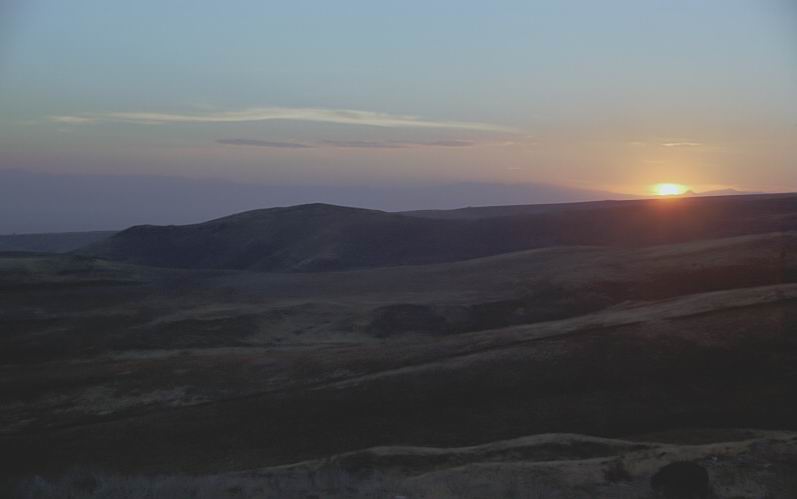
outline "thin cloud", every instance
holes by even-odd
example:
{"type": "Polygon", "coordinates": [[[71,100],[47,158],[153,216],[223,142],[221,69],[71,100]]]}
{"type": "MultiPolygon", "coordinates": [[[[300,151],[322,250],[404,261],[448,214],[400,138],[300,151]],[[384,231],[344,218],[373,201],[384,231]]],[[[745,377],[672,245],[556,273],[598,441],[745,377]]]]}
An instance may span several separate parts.
{"type": "Polygon", "coordinates": [[[385,149],[401,149],[419,147],[470,147],[475,145],[473,141],[461,140],[411,141],[381,140],[368,141],[364,140],[325,140],[313,143],[272,141],[255,139],[235,138],[215,140],[217,143],[226,145],[249,146],[289,149],[303,149],[327,147],[342,148],[385,149]]]}
{"type": "Polygon", "coordinates": [[[522,133],[518,129],[489,123],[440,120],[433,120],[411,115],[401,115],[368,111],[339,109],[267,107],[263,108],[252,108],[240,111],[211,112],[190,114],[139,112],[88,113],[77,115],[53,116],[49,120],[58,123],[83,124],[101,122],[114,122],[149,125],[195,123],[232,123],[280,120],[302,121],[364,126],[400,128],[437,128],[509,133],[522,133]]]}
{"type": "Polygon", "coordinates": [[[222,144],[229,145],[234,145],[253,146],[274,148],[295,149],[300,149],[313,148],[313,146],[308,144],[293,142],[280,142],[260,140],[250,139],[220,139],[215,142],[222,144]]]}
{"type": "MultiPolygon", "coordinates": [[[[473,141],[459,140],[439,140],[431,142],[423,143],[418,143],[418,145],[436,146],[443,147],[470,147],[475,145],[473,141]]],[[[511,142],[506,142],[501,145],[512,144],[511,142]]]]}
{"type": "Polygon", "coordinates": [[[96,122],[96,120],[92,118],[88,117],[76,116],[54,116],[50,117],[50,121],[55,123],[66,124],[88,124],[96,122]]]}
{"type": "Polygon", "coordinates": [[[378,149],[398,149],[407,147],[405,144],[385,141],[365,141],[357,140],[349,141],[329,140],[321,141],[321,144],[334,147],[343,148],[355,148],[378,149]]]}
{"type": "Polygon", "coordinates": [[[665,147],[700,147],[705,144],[698,142],[693,142],[685,141],[683,142],[672,142],[662,143],[661,145],[665,147]]]}
{"type": "Polygon", "coordinates": [[[419,147],[469,147],[474,145],[473,141],[459,140],[414,141],[397,141],[393,140],[387,141],[349,141],[327,140],[322,142],[323,144],[342,148],[364,148],[389,149],[419,147]]]}

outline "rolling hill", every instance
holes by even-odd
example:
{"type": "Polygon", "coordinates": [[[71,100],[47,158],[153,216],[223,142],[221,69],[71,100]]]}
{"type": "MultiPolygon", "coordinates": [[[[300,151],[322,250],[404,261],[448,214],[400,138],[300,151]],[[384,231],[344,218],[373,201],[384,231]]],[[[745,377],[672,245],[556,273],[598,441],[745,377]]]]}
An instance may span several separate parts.
{"type": "Polygon", "coordinates": [[[87,232],[46,233],[24,234],[0,235],[0,251],[17,251],[50,252],[59,253],[72,251],[101,240],[111,236],[115,231],[91,231],[87,232]]]}
{"type": "MultiPolygon", "coordinates": [[[[51,491],[93,482],[130,491],[165,487],[158,497],[189,495],[167,487],[222,487],[219,497],[352,497],[374,485],[376,497],[517,497],[511,485],[545,481],[566,497],[655,497],[649,483],[656,470],[675,459],[700,460],[723,497],[761,497],[749,491],[776,490],[775,498],[791,498],[797,409],[797,231],[794,227],[795,196],[751,196],[537,207],[506,207],[516,213],[496,217],[496,208],[472,208],[464,218],[445,219],[321,205],[252,211],[192,226],[131,228],[75,254],[0,253],[0,461],[0,496],[4,485],[51,491]],[[677,445],[658,445],[655,436],[675,433],[685,439],[677,445]],[[93,480],[69,471],[77,466],[99,472],[93,480]]],[[[77,491],[71,496],[104,498],[105,488],[92,495],[77,491]]]]}
{"type": "Polygon", "coordinates": [[[243,269],[274,272],[327,271],[388,266],[450,262],[536,248],[571,245],[593,245],[627,247],[676,243],[694,240],[797,229],[797,195],[765,195],[623,201],[562,205],[472,208],[464,211],[402,214],[318,204],[250,211],[198,224],[179,226],[135,226],[79,250],[83,254],[124,262],[162,267],[185,268],[243,269]]]}

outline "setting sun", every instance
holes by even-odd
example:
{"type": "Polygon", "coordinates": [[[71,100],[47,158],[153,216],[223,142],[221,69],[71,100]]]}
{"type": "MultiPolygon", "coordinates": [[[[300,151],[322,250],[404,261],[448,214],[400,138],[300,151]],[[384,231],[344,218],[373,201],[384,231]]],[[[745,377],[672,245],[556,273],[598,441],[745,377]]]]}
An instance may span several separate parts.
{"type": "Polygon", "coordinates": [[[672,183],[659,183],[654,185],[652,189],[653,193],[659,196],[674,196],[681,195],[687,192],[689,189],[688,187],[682,184],[672,183]]]}

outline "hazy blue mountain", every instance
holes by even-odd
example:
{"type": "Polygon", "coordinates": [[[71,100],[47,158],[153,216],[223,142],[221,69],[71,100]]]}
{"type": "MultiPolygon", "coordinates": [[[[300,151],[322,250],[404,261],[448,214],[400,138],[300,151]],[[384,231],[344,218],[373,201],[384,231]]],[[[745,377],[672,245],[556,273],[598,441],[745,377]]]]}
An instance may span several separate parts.
{"type": "Polygon", "coordinates": [[[739,190],[731,188],[722,189],[707,191],[698,192],[690,191],[686,194],[689,196],[696,196],[700,197],[713,196],[722,196],[739,195],[762,194],[760,191],[747,191],[739,190]]]}
{"type": "Polygon", "coordinates": [[[58,253],[71,251],[106,238],[114,234],[114,231],[90,231],[86,232],[47,233],[29,234],[0,235],[0,251],[22,251],[45,252],[53,252],[58,253]]]}
{"type": "Polygon", "coordinates": [[[116,175],[69,175],[46,173],[33,173],[20,170],[0,170],[0,234],[18,233],[116,230],[139,224],[182,224],[198,222],[246,210],[311,203],[325,203],[392,211],[458,208],[468,206],[550,203],[630,198],[620,194],[533,183],[516,184],[472,183],[339,186],[319,185],[272,185],[239,183],[214,179],[203,180],[174,177],[116,175]]]}

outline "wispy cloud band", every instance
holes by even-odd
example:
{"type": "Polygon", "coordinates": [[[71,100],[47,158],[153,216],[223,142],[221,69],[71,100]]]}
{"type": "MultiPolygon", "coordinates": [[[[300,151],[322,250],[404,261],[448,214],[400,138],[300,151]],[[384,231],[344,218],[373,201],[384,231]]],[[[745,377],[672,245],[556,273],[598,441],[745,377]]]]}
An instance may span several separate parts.
{"type": "Polygon", "coordinates": [[[705,144],[698,142],[684,141],[679,142],[668,142],[660,144],[665,147],[673,148],[678,147],[700,147],[705,144]]]}
{"type": "Polygon", "coordinates": [[[660,142],[632,141],[628,142],[628,145],[634,147],[660,146],[670,148],[678,148],[701,147],[706,146],[705,143],[692,140],[662,139],[665,142],[660,142]]]}
{"type": "Polygon", "coordinates": [[[416,147],[470,147],[475,145],[473,141],[461,140],[412,141],[380,140],[351,140],[347,141],[341,140],[326,140],[314,143],[296,142],[286,142],[251,139],[232,138],[234,139],[220,139],[215,142],[228,145],[251,146],[288,149],[303,149],[323,147],[372,149],[402,149],[416,147]]]}
{"type": "Polygon", "coordinates": [[[252,146],[276,148],[293,149],[305,149],[315,147],[308,144],[296,142],[285,142],[271,141],[252,139],[221,139],[216,141],[221,144],[230,145],[252,146]]]}
{"type": "Polygon", "coordinates": [[[54,116],[50,117],[51,121],[63,124],[84,124],[98,122],[114,122],[150,125],[190,123],[231,123],[285,120],[381,127],[428,128],[439,128],[509,133],[522,133],[518,129],[488,123],[425,119],[417,116],[392,114],[368,111],[340,109],[263,107],[236,111],[213,112],[189,114],[143,112],[117,112],[54,116]]]}

